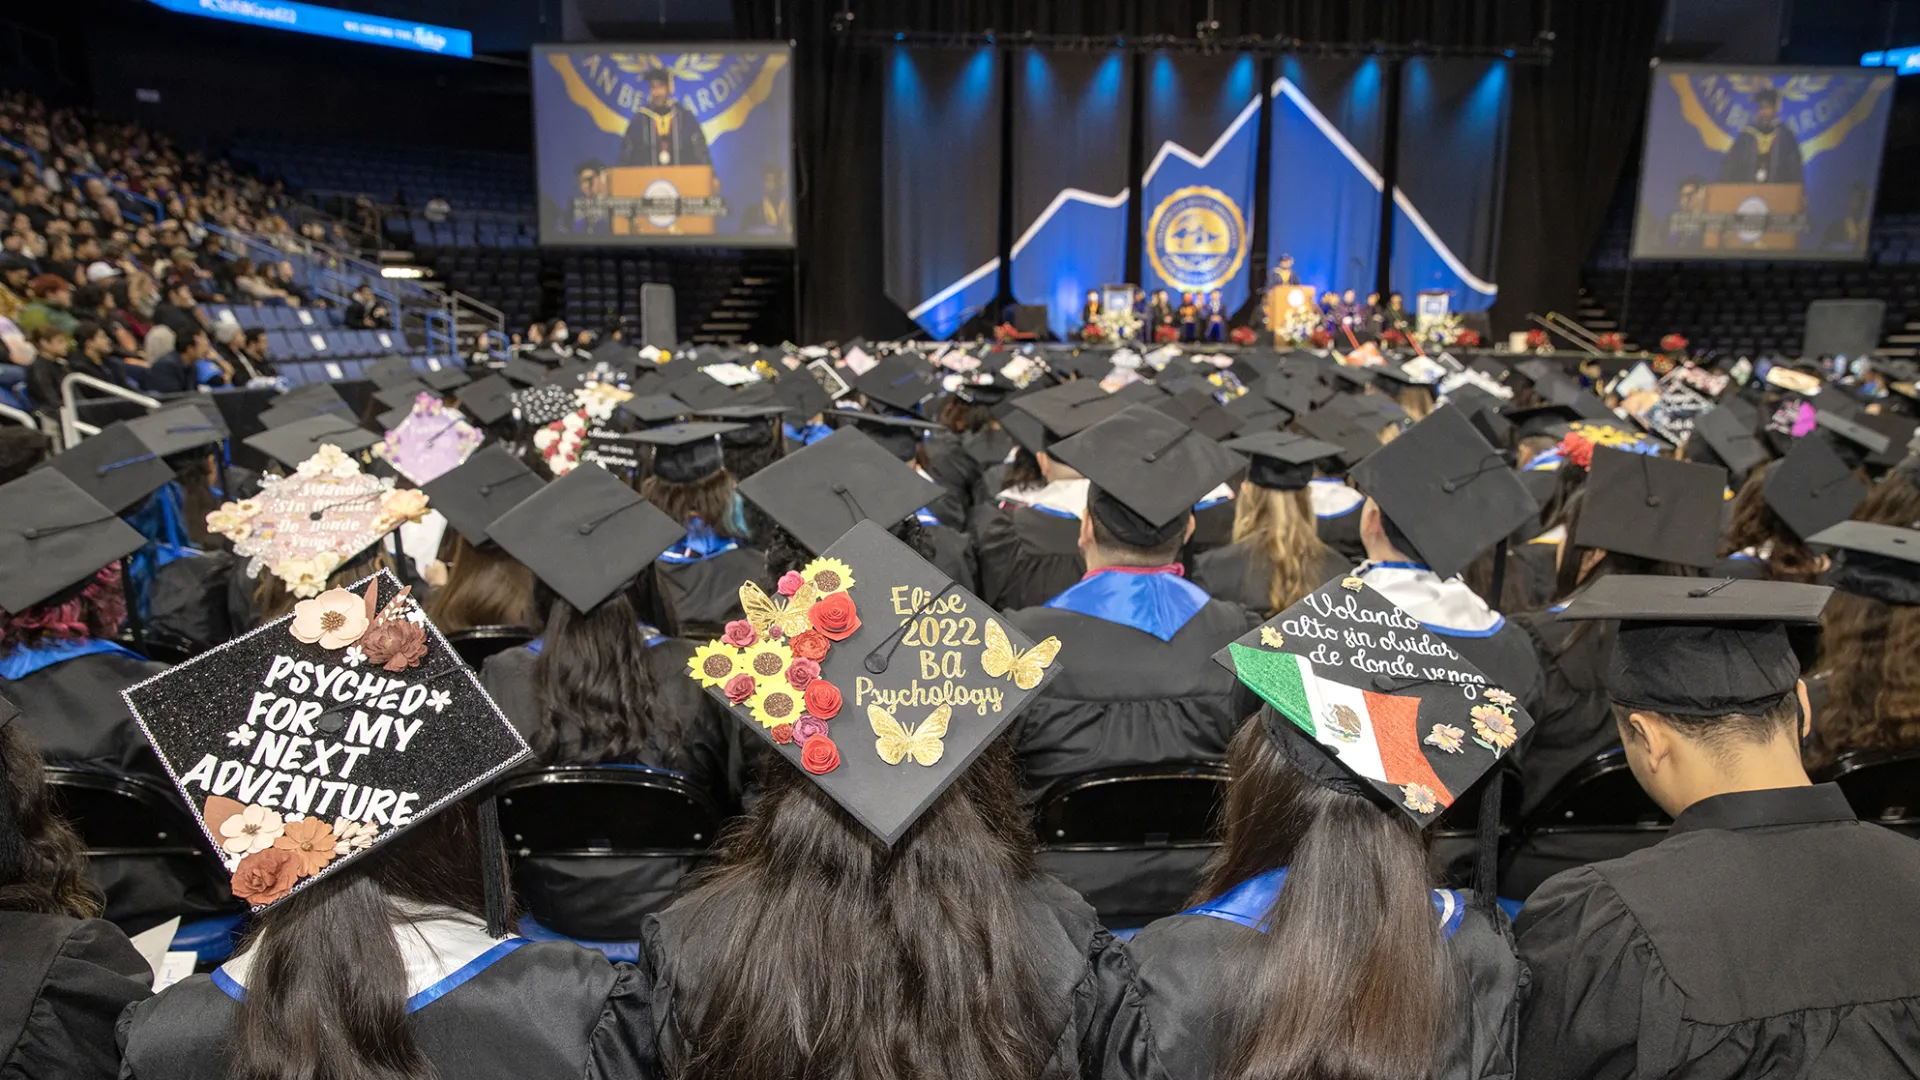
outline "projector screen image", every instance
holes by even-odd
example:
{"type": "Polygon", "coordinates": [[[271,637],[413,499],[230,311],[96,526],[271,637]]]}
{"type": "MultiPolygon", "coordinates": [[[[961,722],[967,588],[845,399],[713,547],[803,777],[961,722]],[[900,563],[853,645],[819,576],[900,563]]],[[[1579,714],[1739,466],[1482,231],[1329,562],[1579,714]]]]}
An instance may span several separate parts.
{"type": "Polygon", "coordinates": [[[785,45],[604,45],[539,47],[533,51],[533,90],[541,241],[542,245],[789,247],[794,244],[791,163],[791,55],[785,45]]]}
{"type": "Polygon", "coordinates": [[[1637,259],[1864,260],[1895,80],[1891,71],[1856,68],[1762,68],[1656,62],[1653,70],[1632,254],[1637,259]]]}

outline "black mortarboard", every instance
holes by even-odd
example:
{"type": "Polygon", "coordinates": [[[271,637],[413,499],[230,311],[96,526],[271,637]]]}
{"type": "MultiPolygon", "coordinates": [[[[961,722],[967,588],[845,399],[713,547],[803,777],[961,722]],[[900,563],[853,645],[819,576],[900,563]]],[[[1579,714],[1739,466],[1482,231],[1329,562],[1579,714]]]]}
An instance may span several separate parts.
{"type": "Polygon", "coordinates": [[[1237,432],[1244,434],[1277,429],[1291,420],[1291,413],[1271,403],[1261,391],[1254,389],[1227,402],[1222,409],[1237,422],[1237,432]]]}
{"type": "Polygon", "coordinates": [[[1794,690],[1801,671],[1789,627],[1816,625],[1832,590],[1824,586],[1764,581],[1608,574],[1593,582],[1559,617],[1571,620],[1609,619],[1621,621],[1606,681],[1613,701],[1630,708],[1688,716],[1757,715],[1794,690]]]}
{"type": "Polygon", "coordinates": [[[682,538],[686,530],[605,469],[577,467],[520,502],[487,527],[487,536],[526,567],[580,613],[589,611],[626,586],[659,555],[682,538]]]}
{"type": "Polygon", "coordinates": [[[808,369],[788,373],[772,384],[776,399],[786,404],[788,415],[793,419],[803,421],[826,410],[832,405],[833,399],[808,369]]]}
{"type": "Polygon", "coordinates": [[[1376,451],[1380,446],[1379,428],[1385,425],[1362,420],[1343,410],[1318,409],[1295,417],[1293,422],[1309,435],[1340,448],[1339,458],[1342,465],[1349,468],[1376,451]]]}
{"type": "Polygon", "coordinates": [[[345,402],[332,383],[316,382],[300,385],[276,395],[271,402],[272,406],[281,407],[317,405],[326,406],[345,402]]]}
{"type": "Polygon", "coordinates": [[[1907,456],[1909,445],[1919,425],[1913,418],[1890,413],[1864,414],[1857,418],[1857,422],[1886,437],[1887,441],[1885,449],[1870,453],[1865,460],[1865,464],[1878,468],[1889,468],[1897,464],[1907,456]]]}
{"type": "Polygon", "coordinates": [[[1694,419],[1693,436],[1702,440],[1715,456],[1733,475],[1737,482],[1754,469],[1770,460],[1771,456],[1764,443],[1736,410],[1724,404],[1698,414],[1694,419]]]}
{"type": "Polygon", "coordinates": [[[1316,462],[1341,454],[1341,448],[1331,443],[1287,432],[1269,431],[1242,436],[1225,442],[1224,447],[1249,456],[1247,482],[1262,488],[1285,491],[1305,489],[1314,476],[1316,462]]]}
{"type": "Polygon", "coordinates": [[[1279,373],[1261,380],[1257,388],[1270,401],[1296,416],[1304,415],[1333,396],[1333,392],[1317,379],[1308,376],[1279,373]]]}
{"type": "Polygon", "coordinates": [[[384,431],[393,431],[413,412],[410,404],[403,407],[389,409],[378,414],[375,419],[376,427],[384,431]]]}
{"type": "Polygon", "coordinates": [[[884,527],[891,528],[937,497],[942,489],[913,470],[856,427],[847,427],[766,467],[740,483],[739,491],[813,552],[824,551],[861,520],[871,520],[884,527]]]}
{"type": "Polygon", "coordinates": [[[136,435],[126,422],[114,422],[76,445],[50,459],[45,467],[60,471],[87,493],[116,513],[125,512],[174,479],[174,471],[136,435]]]}
{"type": "Polygon", "coordinates": [[[468,542],[476,546],[488,542],[487,527],[508,511],[543,488],[546,483],[514,455],[496,443],[479,450],[460,466],[421,486],[431,503],[468,542]]]}
{"type": "Polygon", "coordinates": [[[892,416],[851,409],[838,409],[825,414],[824,418],[836,427],[853,424],[902,462],[911,462],[921,441],[929,431],[940,430],[940,425],[910,417],[892,416]]]}
{"type": "Polygon", "coordinates": [[[0,610],[16,615],[89,578],[100,569],[144,546],[145,538],[62,473],[51,469],[38,469],[0,487],[0,610]]]}
{"type": "Polygon", "coordinates": [[[377,361],[367,369],[366,377],[375,383],[377,387],[384,388],[414,379],[418,376],[409,359],[398,355],[389,355],[377,361]]]}
{"type": "Polygon", "coordinates": [[[884,406],[904,412],[915,412],[923,402],[941,392],[940,380],[936,372],[917,357],[906,354],[895,354],[884,358],[864,374],[853,378],[853,387],[870,400],[884,406]]]}
{"type": "MultiPolygon", "coordinates": [[[[365,855],[529,757],[528,747],[458,655],[391,574],[383,571],[348,590],[335,589],[303,602],[287,615],[122,691],[123,698],[232,878],[236,896],[256,912],[327,877],[349,871],[365,855]],[[345,658],[349,646],[366,655],[357,665],[345,658]]],[[[507,902],[505,890],[488,890],[488,928],[503,933],[507,902]]]]}
{"type": "Polygon", "coordinates": [[[416,397],[423,393],[432,395],[433,391],[417,378],[414,378],[393,383],[376,391],[372,397],[382,405],[393,409],[406,408],[410,409],[416,397]]]}
{"type": "Polygon", "coordinates": [[[1217,404],[1208,390],[1195,388],[1184,390],[1160,402],[1154,403],[1154,407],[1184,423],[1207,438],[1217,440],[1229,437],[1238,429],[1240,421],[1217,404]]]}
{"type": "Polygon", "coordinates": [[[1332,580],[1212,657],[1270,706],[1261,714],[1267,731],[1288,758],[1319,783],[1394,807],[1420,827],[1428,826],[1505,758],[1533,727],[1533,719],[1515,700],[1525,690],[1492,686],[1484,673],[1460,656],[1452,646],[1358,578],[1332,580]]]}
{"type": "Polygon", "coordinates": [[[1354,485],[1366,493],[1417,551],[1409,552],[1443,579],[1458,573],[1484,551],[1540,512],[1538,504],[1500,454],[1456,407],[1445,404],[1352,469],[1354,485]]]}
{"type": "Polygon", "coordinates": [[[1586,499],[1572,542],[1580,546],[1699,568],[1711,567],[1716,560],[1726,472],[1718,467],[1596,447],[1592,453],[1586,499]]]}
{"type": "Polygon", "coordinates": [[[436,392],[447,393],[457,390],[474,380],[462,369],[455,367],[443,367],[436,370],[430,370],[419,374],[419,379],[436,392]]]}
{"type": "Polygon", "coordinates": [[[893,846],[956,779],[1006,730],[1025,704],[1045,688],[1061,645],[1054,637],[1038,643],[874,522],[861,522],[799,572],[806,580],[802,593],[748,606],[747,616],[759,640],[743,649],[716,640],[701,646],[689,661],[689,676],[699,681],[778,756],[805,774],[883,844],[893,846]],[[796,667],[790,642],[801,633],[829,638],[816,675],[796,667]],[[937,681],[922,675],[928,664],[943,673],[937,681]],[[832,593],[814,584],[831,579],[832,593]]]}
{"type": "Polygon", "coordinates": [[[698,411],[724,407],[735,402],[736,390],[718,381],[697,368],[689,370],[681,377],[672,381],[668,389],[670,393],[698,411]]]}
{"type": "Polygon", "coordinates": [[[1512,424],[1517,432],[1517,438],[1546,437],[1558,438],[1564,435],[1572,421],[1579,419],[1579,413],[1569,405],[1548,404],[1521,409],[1508,409],[1501,412],[1502,417],[1512,424]]]}
{"type": "Polygon", "coordinates": [[[1785,457],[1769,469],[1763,485],[1763,496],[1766,503],[1798,537],[1804,539],[1850,517],[1867,496],[1867,489],[1825,438],[1811,435],[1797,440],[1785,457]]]}
{"type": "Polygon", "coordinates": [[[736,423],[692,422],[652,428],[633,433],[632,439],[655,447],[652,469],[662,480],[674,483],[692,483],[720,471],[724,466],[721,437],[744,426],[736,423]]]}
{"type": "Polygon", "coordinates": [[[1832,564],[1825,578],[1827,584],[1836,589],[1890,604],[1909,606],[1920,605],[1920,529],[1852,520],[1842,522],[1808,538],[1808,543],[1833,547],[1832,564]]]}
{"type": "Polygon", "coordinates": [[[478,422],[484,424],[495,423],[509,416],[513,408],[513,385],[501,376],[495,374],[485,376],[459,389],[458,400],[461,407],[478,422]]]}
{"type": "Polygon", "coordinates": [[[1850,467],[1862,464],[1870,455],[1884,455],[1890,450],[1890,440],[1888,436],[1845,415],[1822,409],[1816,412],[1817,427],[1830,434],[1835,441],[1835,449],[1850,467]]]}
{"type": "Polygon", "coordinates": [[[1857,397],[1836,385],[1830,384],[1823,386],[1810,400],[1817,412],[1826,412],[1843,419],[1854,419],[1864,413],[1864,405],[1857,397]]]}
{"type": "Polygon", "coordinates": [[[296,402],[275,404],[263,410],[258,418],[264,429],[273,430],[316,417],[329,416],[352,423],[354,414],[352,408],[335,394],[331,400],[315,397],[296,402]]]}
{"type": "Polygon", "coordinates": [[[1247,464],[1243,458],[1153,407],[1137,404],[1050,447],[1049,454],[1078,471],[1092,483],[1088,509],[1122,543],[1141,548],[1156,547],[1183,524],[1196,501],[1247,464]]]}
{"type": "Polygon", "coordinates": [[[691,408],[670,394],[650,394],[631,398],[619,404],[617,408],[642,424],[661,424],[691,414],[691,408]]]}
{"type": "Polygon", "coordinates": [[[534,386],[544,381],[549,373],[549,367],[524,357],[511,358],[501,369],[499,374],[510,381],[525,386],[534,386]]]}
{"type": "Polygon", "coordinates": [[[296,467],[319,450],[322,445],[333,445],[349,455],[380,442],[380,436],[365,430],[346,418],[329,414],[305,419],[247,437],[244,443],[290,468],[296,467]]]}
{"type": "MultiPolygon", "coordinates": [[[[1007,407],[1013,411],[1023,413],[1037,421],[1044,430],[1041,434],[1048,442],[1073,435],[1127,408],[1128,402],[1118,399],[1090,380],[1078,380],[1014,398],[1007,407]]],[[[1047,451],[1047,444],[1033,445],[1028,441],[1034,433],[1030,426],[1021,425],[1006,428],[1016,440],[1033,452],[1047,451]]]]}
{"type": "Polygon", "coordinates": [[[215,404],[210,401],[188,400],[127,421],[128,425],[149,449],[163,457],[217,444],[230,436],[229,427],[215,404]]]}

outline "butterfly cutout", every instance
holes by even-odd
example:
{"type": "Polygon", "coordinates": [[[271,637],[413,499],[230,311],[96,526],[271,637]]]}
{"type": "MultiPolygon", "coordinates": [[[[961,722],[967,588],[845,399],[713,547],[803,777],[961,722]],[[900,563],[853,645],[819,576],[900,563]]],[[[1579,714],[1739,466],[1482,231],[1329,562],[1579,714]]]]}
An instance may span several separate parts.
{"type": "Polygon", "coordinates": [[[1022,690],[1031,690],[1039,684],[1046,668],[1050,666],[1060,650],[1061,644],[1057,637],[1049,637],[1023,653],[1016,653],[1004,629],[990,617],[985,624],[985,647],[981,660],[982,669],[988,676],[998,678],[1011,674],[1015,685],[1022,690]]]}
{"type": "Polygon", "coordinates": [[[944,738],[948,730],[951,708],[945,704],[937,708],[909,733],[889,712],[876,705],[868,705],[869,722],[876,736],[876,752],[890,765],[897,765],[909,756],[922,767],[934,766],[944,754],[944,738]]]}
{"type": "Polygon", "coordinates": [[[808,610],[818,597],[812,584],[803,584],[791,598],[771,598],[753,581],[741,583],[738,594],[747,619],[756,633],[765,637],[773,629],[790,638],[810,629],[808,610]]]}

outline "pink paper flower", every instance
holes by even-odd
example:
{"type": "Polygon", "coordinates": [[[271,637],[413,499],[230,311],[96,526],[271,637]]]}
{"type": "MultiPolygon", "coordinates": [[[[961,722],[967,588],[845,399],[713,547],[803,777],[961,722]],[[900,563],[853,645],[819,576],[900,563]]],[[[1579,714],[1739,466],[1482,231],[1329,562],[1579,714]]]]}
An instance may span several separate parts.
{"type": "Polygon", "coordinates": [[[805,579],[796,571],[788,571],[779,578],[777,585],[778,593],[790,597],[796,594],[805,583],[805,579]]]}
{"type": "Polygon", "coordinates": [[[721,639],[727,644],[737,648],[747,648],[757,643],[758,637],[750,622],[744,619],[727,622],[721,639]]]}

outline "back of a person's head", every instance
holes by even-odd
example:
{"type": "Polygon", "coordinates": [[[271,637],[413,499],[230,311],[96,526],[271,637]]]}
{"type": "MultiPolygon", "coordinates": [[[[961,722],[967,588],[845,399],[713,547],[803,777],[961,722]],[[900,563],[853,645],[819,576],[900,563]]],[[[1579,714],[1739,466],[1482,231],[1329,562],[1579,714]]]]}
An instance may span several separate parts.
{"type": "Polygon", "coordinates": [[[542,648],[532,667],[532,681],[542,714],[529,741],[540,759],[549,764],[640,763],[647,749],[662,750],[675,746],[688,718],[655,706],[656,686],[646,662],[649,630],[639,625],[639,608],[631,589],[621,590],[584,613],[539,584],[535,600],[547,610],[542,648]]]}
{"type": "Polygon", "coordinates": [[[1251,542],[1252,553],[1268,566],[1269,574],[1266,614],[1273,615],[1299,601],[1320,584],[1319,575],[1329,550],[1318,534],[1316,519],[1308,489],[1282,491],[1243,482],[1235,501],[1235,517],[1232,535],[1234,543],[1251,542]]]}
{"type": "Polygon", "coordinates": [[[112,638],[128,618],[120,566],[116,564],[101,569],[78,585],[61,590],[53,596],[20,612],[0,611],[0,652],[20,646],[37,646],[53,642],[112,638]]]}
{"type": "Polygon", "coordinates": [[[1764,563],[1767,580],[1812,583],[1819,577],[1823,565],[1820,559],[1766,502],[1764,491],[1766,478],[1775,462],[1753,468],[1730,505],[1728,526],[1718,552],[1723,556],[1752,550],[1764,563]]]}
{"type": "Polygon", "coordinates": [[[428,615],[435,626],[447,633],[482,626],[528,626],[534,624],[534,578],[529,568],[494,545],[474,546],[454,531],[447,583],[435,592],[428,615]]]}
{"type": "Polygon", "coordinates": [[[53,806],[45,777],[43,760],[19,723],[0,725],[0,911],[92,918],[101,914],[101,900],[91,883],[86,855],[80,839],[53,806]]]}
{"type": "Polygon", "coordinates": [[[1191,513],[1181,514],[1171,522],[1155,527],[1097,488],[1090,485],[1086,509],[1094,542],[1109,565],[1149,567],[1166,565],[1176,561],[1185,542],[1187,524],[1192,520],[1191,513]]]}
{"type": "Polygon", "coordinates": [[[1826,677],[1827,695],[1814,720],[1814,739],[1808,755],[1810,765],[1823,766],[1846,751],[1920,746],[1920,663],[1920,606],[1891,603],[1836,589],[1823,613],[1820,655],[1816,670],[1826,677]]]}
{"type": "Polygon", "coordinates": [[[1012,1080],[1040,1075],[1058,1033],[1040,1030],[1047,1004],[1039,999],[1028,915],[1029,885],[1039,873],[1010,749],[996,741],[889,849],[786,761],[769,761],[762,796],[727,832],[718,851],[674,905],[689,936],[711,945],[688,953],[699,961],[673,966],[687,1049],[677,1076],[707,1080],[781,1080],[800,1077],[935,1078],[954,1080],[1012,1080]]]}
{"type": "Polygon", "coordinates": [[[21,477],[45,460],[51,452],[52,441],[48,436],[34,428],[11,424],[0,425],[0,485],[21,477]]]}

